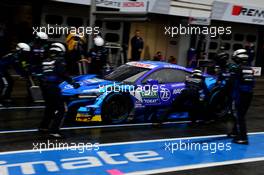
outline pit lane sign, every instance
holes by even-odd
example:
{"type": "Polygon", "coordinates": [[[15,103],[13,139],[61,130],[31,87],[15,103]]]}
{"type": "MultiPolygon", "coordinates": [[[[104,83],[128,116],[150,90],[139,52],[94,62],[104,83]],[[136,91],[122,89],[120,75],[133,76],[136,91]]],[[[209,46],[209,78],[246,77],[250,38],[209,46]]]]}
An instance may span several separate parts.
{"type": "Polygon", "coordinates": [[[211,24],[211,20],[212,19],[208,18],[203,17],[205,18],[202,17],[189,17],[188,23],[194,25],[203,25],[207,26],[211,24]]]}
{"type": "Polygon", "coordinates": [[[252,67],[254,74],[254,76],[261,76],[262,67],[252,67]]]}
{"type": "Polygon", "coordinates": [[[212,19],[219,20],[235,22],[247,23],[254,24],[264,25],[264,8],[261,8],[252,6],[248,6],[239,4],[235,4],[217,1],[216,0],[213,4],[212,17],[212,19]]]}

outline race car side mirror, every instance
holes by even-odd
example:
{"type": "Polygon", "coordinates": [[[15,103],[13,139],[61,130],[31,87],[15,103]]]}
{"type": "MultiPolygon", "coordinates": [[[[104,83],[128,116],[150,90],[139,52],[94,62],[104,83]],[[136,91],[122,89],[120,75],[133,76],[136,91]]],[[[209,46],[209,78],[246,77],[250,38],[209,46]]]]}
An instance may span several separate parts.
{"type": "Polygon", "coordinates": [[[158,80],[150,79],[148,79],[147,82],[148,85],[158,85],[159,84],[158,80]]]}

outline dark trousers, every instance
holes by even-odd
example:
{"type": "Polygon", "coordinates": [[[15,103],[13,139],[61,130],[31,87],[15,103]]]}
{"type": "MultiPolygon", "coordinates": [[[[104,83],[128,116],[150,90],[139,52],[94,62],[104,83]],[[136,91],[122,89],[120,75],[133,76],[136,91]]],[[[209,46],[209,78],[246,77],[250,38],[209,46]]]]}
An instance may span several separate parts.
{"type": "Polygon", "coordinates": [[[67,66],[67,71],[72,75],[79,75],[78,64],[78,62],[81,58],[81,54],[80,56],[79,52],[75,51],[71,51],[67,53],[66,61],[67,65],[66,68],[67,66]]]}
{"type": "Polygon", "coordinates": [[[132,57],[131,60],[134,61],[139,61],[141,56],[141,52],[140,52],[136,50],[132,50],[131,54],[132,52],[131,57],[132,57]]]}
{"type": "Polygon", "coordinates": [[[0,97],[4,100],[5,99],[9,99],[11,98],[11,94],[13,90],[14,82],[11,76],[8,72],[3,72],[2,75],[0,82],[1,81],[0,85],[1,91],[1,93],[2,97],[0,97]],[[5,84],[6,82],[7,84],[7,85],[5,84]]]}
{"type": "Polygon", "coordinates": [[[102,61],[96,61],[92,62],[89,66],[89,74],[95,74],[99,76],[100,77],[102,77],[102,73],[104,68],[104,65],[102,61]]]}
{"type": "Polygon", "coordinates": [[[50,129],[51,132],[55,132],[59,131],[60,127],[62,124],[64,116],[64,112],[65,112],[63,97],[62,97],[60,89],[57,84],[47,83],[42,83],[44,82],[41,83],[42,93],[45,103],[45,111],[44,116],[40,125],[40,128],[43,128],[50,129]]]}
{"type": "Polygon", "coordinates": [[[235,111],[234,115],[235,119],[233,130],[233,133],[237,135],[239,135],[237,136],[243,139],[246,139],[247,137],[247,133],[246,118],[246,114],[250,106],[252,100],[253,94],[252,92],[240,92],[239,96],[240,97],[235,100],[235,111]]]}
{"type": "Polygon", "coordinates": [[[0,74],[0,105],[1,103],[3,99],[2,100],[4,92],[6,84],[5,86],[5,84],[2,76],[0,74]]]}

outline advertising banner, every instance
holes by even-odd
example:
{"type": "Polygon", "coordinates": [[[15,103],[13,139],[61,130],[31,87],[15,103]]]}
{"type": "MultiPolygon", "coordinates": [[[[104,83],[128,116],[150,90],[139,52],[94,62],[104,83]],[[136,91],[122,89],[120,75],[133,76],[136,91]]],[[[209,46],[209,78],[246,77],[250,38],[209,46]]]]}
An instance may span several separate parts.
{"type": "Polygon", "coordinates": [[[235,4],[223,2],[215,1],[213,4],[212,15],[212,19],[219,20],[235,22],[246,23],[253,24],[264,25],[264,8],[261,8],[252,6],[248,6],[239,4],[235,4]]]}
{"type": "MultiPolygon", "coordinates": [[[[99,7],[104,7],[109,8],[120,9],[120,11],[127,12],[146,12],[147,10],[147,0],[134,1],[120,0],[96,0],[96,6],[99,7]]],[[[53,0],[56,1],[70,3],[85,5],[91,5],[91,0],[53,0]]]]}

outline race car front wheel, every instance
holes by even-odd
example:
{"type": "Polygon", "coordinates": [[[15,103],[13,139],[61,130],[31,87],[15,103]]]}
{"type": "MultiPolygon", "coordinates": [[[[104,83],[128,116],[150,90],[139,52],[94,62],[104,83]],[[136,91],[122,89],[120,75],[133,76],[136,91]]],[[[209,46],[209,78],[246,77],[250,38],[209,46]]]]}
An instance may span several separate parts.
{"type": "Polygon", "coordinates": [[[110,94],[105,100],[102,106],[102,119],[104,123],[111,123],[116,124],[125,122],[129,116],[130,113],[132,109],[132,104],[128,96],[120,94],[110,94]]]}

